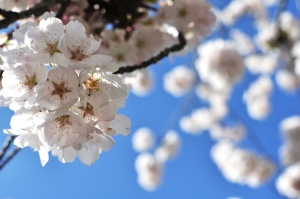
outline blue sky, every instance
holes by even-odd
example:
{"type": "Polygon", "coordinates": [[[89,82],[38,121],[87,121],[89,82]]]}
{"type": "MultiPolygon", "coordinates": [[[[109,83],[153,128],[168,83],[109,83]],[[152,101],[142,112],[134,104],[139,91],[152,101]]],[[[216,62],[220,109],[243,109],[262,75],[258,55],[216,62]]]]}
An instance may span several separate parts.
{"type": "MultiPolygon", "coordinates": [[[[61,164],[56,157],[51,157],[46,166],[42,167],[37,153],[28,148],[21,151],[0,173],[0,198],[29,199],[39,199],[68,198],[77,199],[81,198],[126,199],[155,198],[164,199],[169,198],[224,199],[231,196],[236,196],[246,199],[285,199],[275,190],[274,181],[279,173],[274,174],[272,179],[258,188],[252,189],[248,187],[227,182],[210,158],[210,150],[214,143],[207,131],[197,137],[180,132],[178,124],[181,115],[188,115],[193,108],[198,108],[204,104],[194,97],[185,111],[178,111],[188,98],[175,98],[164,91],[162,79],[163,75],[172,68],[180,64],[192,65],[195,58],[195,51],[184,57],[174,57],[173,61],[166,59],[151,67],[155,80],[154,90],[146,97],[141,98],[130,94],[125,108],[118,111],[132,119],[132,132],[143,126],[150,127],[157,137],[169,129],[178,130],[181,140],[181,147],[178,156],[164,165],[163,179],[162,183],[156,192],[150,193],[143,190],[137,183],[137,175],[133,165],[137,154],[132,148],[131,139],[132,134],[126,137],[120,136],[115,137],[116,143],[109,152],[102,153],[98,161],[92,166],[86,166],[76,159],[72,164],[61,164]],[[167,122],[170,115],[176,121],[167,122]]],[[[282,144],[281,135],[278,128],[279,122],[284,118],[294,115],[299,115],[300,111],[299,102],[299,91],[295,94],[290,94],[283,91],[274,83],[274,90],[271,96],[272,109],[268,118],[263,121],[254,121],[248,116],[245,105],[242,101],[242,93],[257,76],[246,73],[243,80],[234,87],[234,91],[228,104],[234,111],[230,112],[229,117],[233,116],[235,111],[239,116],[238,120],[246,122],[251,128],[247,129],[252,139],[245,139],[241,146],[255,151],[263,156],[271,158],[275,157],[274,161],[278,163],[278,147],[282,144]],[[260,147],[257,141],[252,141],[255,136],[264,147],[260,147]]],[[[12,112],[6,108],[0,108],[0,129],[8,128],[12,112]]],[[[209,1],[220,7],[224,6],[228,0],[224,1],[209,1]]],[[[289,1],[288,9],[295,11],[295,1],[289,1]]],[[[241,27],[254,31],[246,25],[248,20],[239,22],[241,27]]],[[[0,133],[0,141],[4,141],[6,136],[0,133]]],[[[279,167],[279,171],[283,168],[279,167]]]]}

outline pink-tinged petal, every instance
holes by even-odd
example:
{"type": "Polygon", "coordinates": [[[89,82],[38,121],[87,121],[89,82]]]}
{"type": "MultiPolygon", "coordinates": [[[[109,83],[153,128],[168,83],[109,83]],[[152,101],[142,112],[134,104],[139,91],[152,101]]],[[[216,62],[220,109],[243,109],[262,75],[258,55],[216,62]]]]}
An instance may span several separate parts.
{"type": "Polygon", "coordinates": [[[93,138],[86,138],[83,146],[81,150],[77,151],[77,155],[81,162],[89,166],[93,164],[99,157],[99,155],[102,151],[99,147],[99,145],[95,142],[93,138]]]}
{"type": "Polygon", "coordinates": [[[72,147],[68,147],[68,148],[63,149],[62,160],[63,160],[62,162],[64,163],[69,162],[73,162],[75,159],[77,155],[76,150],[75,151],[72,147]]]}
{"type": "MultiPolygon", "coordinates": [[[[67,47],[71,50],[76,50],[81,44],[83,39],[87,39],[85,27],[80,22],[76,21],[70,21],[66,26],[66,31],[64,35],[66,38],[67,47]]],[[[99,47],[98,45],[98,47],[97,50],[99,47]]]]}
{"type": "Polygon", "coordinates": [[[31,62],[42,63],[47,64],[52,62],[52,61],[51,57],[49,53],[35,53],[31,54],[27,54],[23,56],[23,60],[27,62],[31,62]]]}
{"type": "Polygon", "coordinates": [[[50,110],[55,110],[59,109],[64,108],[68,109],[78,101],[78,94],[77,90],[79,82],[78,79],[78,75],[73,70],[63,67],[54,67],[48,72],[47,79],[40,82],[36,87],[37,99],[40,104],[40,106],[50,110]]]}
{"type": "Polygon", "coordinates": [[[0,51],[0,55],[4,63],[5,62],[7,64],[14,64],[18,62],[22,62],[23,60],[23,56],[26,54],[30,54],[33,52],[27,47],[23,47],[21,48],[15,49],[8,51],[4,52],[1,48],[0,51]]]}
{"type": "Polygon", "coordinates": [[[46,33],[45,35],[47,40],[47,42],[53,43],[57,43],[63,34],[64,32],[64,27],[62,22],[60,19],[52,17],[51,17],[47,19],[46,20],[42,19],[39,24],[40,30],[46,33]]]}
{"type": "Polygon", "coordinates": [[[83,50],[83,53],[88,56],[91,56],[95,51],[99,49],[101,41],[99,41],[95,40],[93,35],[89,35],[91,36],[88,38],[83,39],[81,40],[81,44],[80,49],[83,50]]]}
{"type": "Polygon", "coordinates": [[[49,145],[55,144],[59,142],[61,140],[62,136],[60,132],[58,131],[59,127],[58,124],[54,125],[53,126],[52,122],[47,122],[49,123],[46,123],[40,128],[41,136],[45,142],[49,145]]]}
{"type": "MultiPolygon", "coordinates": [[[[88,64],[89,62],[92,65],[98,65],[102,66],[101,65],[112,60],[112,57],[106,55],[94,54],[96,55],[91,55],[88,57],[83,59],[82,61],[88,64]]],[[[119,69],[114,65],[111,65],[111,67],[108,67],[107,71],[110,72],[114,72],[119,69]]]]}
{"type": "Polygon", "coordinates": [[[43,145],[39,139],[38,135],[37,134],[27,133],[29,134],[24,134],[19,136],[14,140],[14,144],[20,148],[23,148],[28,146],[35,149],[39,149],[43,145]]]}
{"type": "Polygon", "coordinates": [[[95,117],[96,117],[98,121],[109,121],[114,119],[116,115],[118,109],[114,102],[108,102],[110,103],[106,105],[95,111],[95,117]]]}
{"type": "Polygon", "coordinates": [[[63,163],[67,163],[72,162],[75,160],[77,154],[76,153],[76,149],[75,151],[72,147],[68,147],[64,149],[60,149],[59,147],[55,146],[53,146],[52,151],[52,155],[54,156],[58,156],[59,161],[63,163]]]}
{"type": "Polygon", "coordinates": [[[68,64],[67,65],[68,60],[65,59],[62,53],[54,53],[51,58],[52,58],[52,61],[50,62],[53,62],[57,64],[58,65],[65,66],[65,68],[68,64]]]}
{"type": "Polygon", "coordinates": [[[41,147],[40,151],[39,149],[38,151],[40,159],[41,165],[43,166],[47,165],[45,164],[49,161],[49,157],[48,153],[50,151],[46,148],[45,147],[41,147]]]}
{"type": "Polygon", "coordinates": [[[115,119],[112,121],[110,126],[116,131],[116,134],[123,134],[121,135],[126,136],[130,133],[131,123],[131,122],[129,118],[123,115],[119,114],[117,115],[116,115],[115,119]]]}
{"type": "Polygon", "coordinates": [[[94,138],[96,142],[97,142],[99,146],[102,150],[107,151],[114,145],[114,141],[111,137],[101,134],[97,134],[99,135],[94,135],[94,138]]]}
{"type": "Polygon", "coordinates": [[[46,34],[42,31],[41,31],[39,27],[30,26],[29,28],[28,26],[28,30],[25,35],[24,43],[31,49],[36,52],[45,52],[45,51],[47,47],[47,41],[46,34]]]}
{"type": "Polygon", "coordinates": [[[22,130],[19,129],[3,129],[3,132],[8,135],[17,136],[15,135],[20,135],[20,131],[22,130]]]}
{"type": "Polygon", "coordinates": [[[31,26],[35,27],[39,25],[34,22],[27,22],[25,23],[19,28],[14,31],[13,34],[14,40],[15,38],[18,42],[23,43],[24,43],[24,39],[25,33],[29,30],[27,29],[31,26]]]}
{"type": "Polygon", "coordinates": [[[128,94],[127,88],[125,84],[122,83],[122,79],[116,75],[104,75],[101,84],[101,91],[107,95],[109,99],[115,100],[126,97],[128,94]]]}
{"type": "Polygon", "coordinates": [[[81,150],[84,144],[85,140],[85,136],[79,136],[75,141],[72,146],[74,149],[78,151],[79,150],[81,150]]]}
{"type": "Polygon", "coordinates": [[[65,59],[69,59],[73,56],[72,55],[69,48],[68,49],[67,43],[67,39],[65,35],[65,33],[60,39],[58,44],[58,48],[62,53],[65,58],[65,59]]]}
{"type": "Polygon", "coordinates": [[[95,109],[97,109],[103,106],[107,105],[107,104],[109,100],[109,98],[101,91],[92,91],[91,90],[90,95],[87,99],[87,102],[91,104],[95,109]]]}

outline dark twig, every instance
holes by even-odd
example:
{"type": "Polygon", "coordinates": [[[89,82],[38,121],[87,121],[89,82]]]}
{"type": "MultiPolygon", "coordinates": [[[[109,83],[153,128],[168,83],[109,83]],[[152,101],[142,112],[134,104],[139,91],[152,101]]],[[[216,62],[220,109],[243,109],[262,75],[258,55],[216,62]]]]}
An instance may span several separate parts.
{"type": "Polygon", "coordinates": [[[143,8],[145,8],[149,10],[155,11],[155,13],[158,9],[154,7],[144,4],[140,4],[139,6],[143,8]]]}
{"type": "Polygon", "coordinates": [[[15,156],[20,150],[22,148],[16,147],[2,163],[0,166],[0,170],[15,156]]]}
{"type": "Polygon", "coordinates": [[[138,65],[128,66],[120,67],[118,71],[117,71],[112,74],[119,74],[128,73],[132,72],[136,70],[145,68],[151,65],[156,63],[162,59],[167,56],[172,52],[180,51],[181,50],[185,47],[186,43],[186,41],[184,36],[180,31],[178,36],[179,44],[176,44],[171,47],[167,48],[161,52],[156,56],[149,59],[150,60],[145,61],[138,65]]]}
{"type": "Polygon", "coordinates": [[[1,20],[0,23],[0,29],[8,27],[11,24],[17,21],[18,20],[31,17],[33,14],[36,18],[37,17],[43,14],[50,9],[48,8],[56,4],[61,2],[63,0],[45,0],[40,3],[29,9],[18,13],[17,12],[2,10],[4,9],[0,9],[0,14],[6,19],[1,20]]]}
{"type": "Polygon", "coordinates": [[[60,10],[59,11],[56,16],[56,17],[61,19],[63,15],[66,10],[66,9],[70,3],[70,0],[62,0],[60,4],[61,4],[60,10]]]}
{"type": "Polygon", "coordinates": [[[2,160],[6,152],[10,146],[13,142],[14,138],[13,140],[14,137],[10,135],[8,136],[7,137],[4,143],[0,152],[0,161],[2,160]]]}

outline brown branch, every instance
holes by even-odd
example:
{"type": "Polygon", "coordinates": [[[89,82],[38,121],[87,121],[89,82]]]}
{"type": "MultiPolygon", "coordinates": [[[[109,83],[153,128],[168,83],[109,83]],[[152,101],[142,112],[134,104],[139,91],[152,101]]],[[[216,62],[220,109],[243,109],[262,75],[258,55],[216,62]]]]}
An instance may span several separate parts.
{"type": "Polygon", "coordinates": [[[14,136],[9,135],[9,137],[8,135],[2,147],[0,154],[0,161],[2,160],[6,152],[12,143],[14,139],[13,140],[14,136]]]}
{"type": "Polygon", "coordinates": [[[4,19],[0,21],[0,29],[5,28],[6,28],[11,24],[17,21],[18,20],[28,18],[32,16],[33,14],[36,18],[37,17],[43,14],[50,9],[48,8],[58,3],[60,3],[63,1],[61,0],[45,0],[40,3],[29,9],[18,13],[16,12],[11,11],[7,11],[3,9],[0,9],[0,13],[4,18],[4,19]]]}
{"type": "Polygon", "coordinates": [[[166,57],[172,52],[176,52],[181,50],[185,47],[186,43],[186,40],[183,34],[184,33],[179,32],[178,37],[179,43],[174,45],[171,47],[167,48],[161,52],[156,56],[149,59],[150,60],[145,61],[138,65],[136,65],[120,67],[118,71],[117,71],[112,74],[121,74],[128,73],[132,72],[136,70],[145,68],[151,65],[156,63],[165,57],[166,57]]]}
{"type": "Polygon", "coordinates": [[[16,147],[2,163],[0,166],[0,170],[15,156],[20,150],[22,148],[16,147]]]}

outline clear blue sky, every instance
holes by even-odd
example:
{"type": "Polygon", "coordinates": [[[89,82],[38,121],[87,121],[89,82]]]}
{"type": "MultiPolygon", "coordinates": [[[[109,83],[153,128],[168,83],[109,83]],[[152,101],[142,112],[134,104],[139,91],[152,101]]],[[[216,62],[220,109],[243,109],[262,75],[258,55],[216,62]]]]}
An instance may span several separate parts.
{"type": "MultiPolygon", "coordinates": [[[[173,61],[166,59],[151,68],[155,78],[155,87],[148,97],[140,98],[132,94],[128,98],[126,107],[119,112],[131,118],[132,124],[132,132],[143,126],[150,127],[157,136],[162,133],[162,129],[168,130],[170,128],[179,131],[182,143],[180,151],[177,157],[166,164],[164,168],[163,182],[156,192],[149,193],[140,188],[136,181],[137,175],[134,167],[134,163],[137,153],[133,151],[131,144],[131,134],[127,137],[115,136],[116,144],[109,152],[102,153],[98,161],[90,167],[84,165],[78,160],[70,164],[61,164],[56,157],[51,157],[45,168],[40,165],[38,153],[28,148],[21,151],[0,173],[0,199],[12,198],[17,199],[55,199],[68,198],[77,199],[86,198],[121,199],[144,199],[151,198],[166,199],[170,198],[179,199],[183,198],[194,199],[224,199],[231,196],[238,196],[244,199],[284,199],[285,197],[279,195],[273,185],[278,173],[268,182],[260,187],[255,189],[227,182],[210,158],[210,149],[214,143],[206,132],[199,136],[193,136],[180,132],[177,121],[165,125],[175,107],[185,99],[176,99],[162,89],[162,76],[173,67],[180,64],[191,65],[194,59],[194,52],[185,57],[174,57],[173,61]]],[[[272,110],[270,116],[263,122],[251,120],[242,101],[242,93],[256,77],[247,73],[242,81],[236,85],[229,105],[241,116],[241,120],[246,122],[252,126],[250,133],[254,133],[263,144],[268,151],[259,147],[253,142],[247,140],[242,143],[243,147],[254,150],[266,156],[270,153],[278,160],[278,148],[281,144],[281,137],[278,127],[279,122],[284,118],[291,115],[300,114],[299,94],[289,94],[283,91],[274,84],[274,91],[271,96],[272,110]]],[[[0,108],[0,129],[8,128],[12,112],[6,108],[0,108]]],[[[192,109],[202,105],[196,97],[185,112],[180,114],[189,114],[192,109]]],[[[215,0],[211,2],[219,7],[223,7],[228,1],[215,0]]],[[[289,1],[288,8],[295,13],[295,1],[289,1]]],[[[240,22],[240,27],[254,31],[247,26],[247,19],[240,22]]],[[[4,141],[6,136],[0,133],[0,141],[4,141]]],[[[176,121],[181,117],[175,115],[176,121]]]]}

